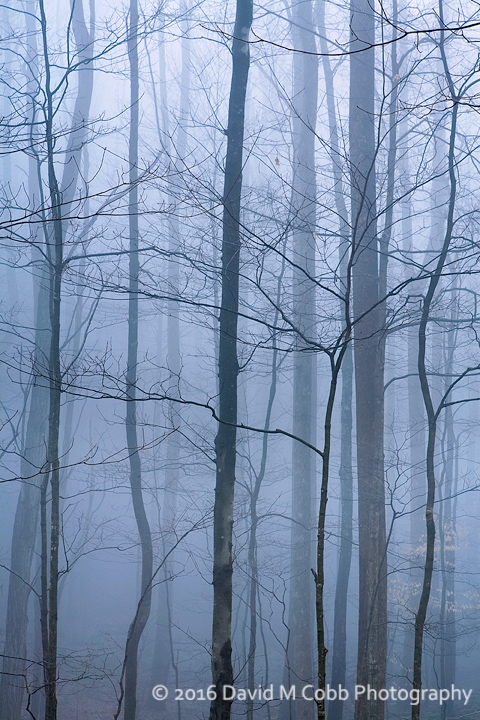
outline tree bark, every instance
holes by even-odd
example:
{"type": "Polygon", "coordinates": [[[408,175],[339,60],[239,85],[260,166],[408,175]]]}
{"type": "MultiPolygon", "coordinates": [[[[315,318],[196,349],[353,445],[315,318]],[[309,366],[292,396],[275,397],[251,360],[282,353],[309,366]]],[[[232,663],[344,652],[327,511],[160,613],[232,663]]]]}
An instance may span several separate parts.
{"type": "MultiPolygon", "coordinates": [[[[172,550],[172,541],[174,531],[180,468],[180,445],[178,432],[171,432],[166,439],[167,447],[165,477],[165,488],[161,521],[163,541],[162,550],[164,557],[169,556],[163,567],[163,580],[158,587],[158,607],[152,669],[153,685],[160,679],[162,683],[167,683],[172,669],[178,675],[178,667],[175,661],[172,632],[173,584],[169,580],[173,574],[174,558],[172,550]]],[[[161,130],[164,135],[163,146],[167,155],[174,163],[178,162],[181,170],[187,152],[187,136],[185,125],[189,107],[190,79],[190,41],[186,35],[187,27],[185,22],[183,28],[185,35],[182,41],[182,65],[180,95],[180,120],[173,154],[168,113],[169,104],[167,91],[165,45],[163,38],[159,39],[161,121],[161,130]]],[[[169,394],[176,399],[180,398],[179,386],[181,371],[180,328],[180,304],[173,299],[168,305],[167,328],[167,365],[171,379],[169,394]]],[[[172,298],[179,295],[179,266],[177,258],[181,248],[181,235],[178,217],[174,212],[168,221],[170,261],[168,265],[169,292],[172,298]]],[[[181,406],[175,402],[170,402],[168,407],[169,423],[174,431],[181,429],[182,421],[181,406]]],[[[151,700],[156,711],[164,714],[167,710],[167,704],[151,700]]],[[[173,187],[169,199],[170,205],[174,205],[173,187]]],[[[179,713],[181,704],[177,703],[179,713]]],[[[178,677],[175,679],[178,688],[178,677]]]]}
{"type": "MultiPolygon", "coordinates": [[[[346,351],[342,366],[341,376],[342,382],[341,409],[341,427],[340,448],[341,456],[339,473],[341,501],[340,543],[337,578],[335,591],[332,658],[332,687],[337,688],[341,685],[345,688],[346,678],[347,621],[348,590],[351,564],[353,541],[353,483],[352,460],[352,436],[353,414],[352,402],[353,390],[353,359],[350,346],[346,351]]],[[[329,704],[328,713],[329,720],[342,720],[344,703],[339,700],[331,700],[329,704]]]]}
{"type": "MultiPolygon", "coordinates": [[[[248,688],[252,694],[255,689],[255,664],[256,658],[258,618],[257,599],[259,591],[259,579],[257,554],[258,550],[257,536],[258,526],[258,500],[266,469],[268,452],[268,436],[265,431],[262,441],[262,452],[259,471],[255,478],[255,482],[250,495],[250,530],[248,550],[248,560],[250,572],[249,595],[248,607],[250,619],[249,647],[247,665],[247,678],[248,688]]],[[[267,432],[270,427],[271,417],[277,389],[278,359],[277,341],[274,335],[271,367],[270,384],[264,427],[267,432]]],[[[285,269],[285,261],[283,257],[281,270],[277,279],[276,308],[280,307],[282,286],[285,269]]],[[[253,720],[254,714],[254,700],[247,700],[247,720],[253,720]]],[[[279,313],[278,308],[274,315],[273,328],[277,325],[279,313]]],[[[267,686],[268,671],[263,685],[267,686]]]]}
{"type": "MultiPolygon", "coordinates": [[[[352,457],[353,403],[353,358],[350,344],[345,351],[341,368],[341,397],[340,466],[339,470],[341,511],[340,530],[340,543],[334,605],[331,687],[345,686],[346,679],[347,619],[348,589],[351,565],[353,538],[353,480],[352,457]]],[[[334,195],[339,231],[339,269],[343,293],[348,294],[348,261],[350,253],[350,231],[344,193],[342,171],[343,159],[340,153],[335,103],[335,94],[333,74],[330,62],[325,24],[325,3],[321,0],[317,1],[317,21],[325,85],[330,142],[330,150],[334,188],[334,195]]],[[[328,720],[342,720],[344,703],[339,700],[330,700],[328,704],[328,720]]],[[[344,313],[344,306],[339,310],[344,313]]]]}
{"type": "MultiPolygon", "coordinates": [[[[292,204],[293,278],[293,322],[298,331],[295,343],[293,378],[293,434],[314,445],[316,436],[316,355],[308,341],[315,339],[315,254],[316,190],[315,167],[315,132],[317,108],[318,73],[312,1],[295,2],[292,9],[292,39],[296,51],[293,56],[292,135],[293,153],[292,204]]],[[[288,621],[289,639],[286,660],[288,683],[297,686],[297,696],[302,687],[312,683],[313,671],[314,587],[311,570],[314,565],[314,519],[315,477],[316,459],[314,453],[301,442],[292,441],[292,503],[291,560],[288,621]]],[[[298,720],[312,720],[315,708],[313,703],[297,698],[293,704],[286,700],[281,705],[280,718],[294,717],[298,720]]]]}
{"type": "MultiPolygon", "coordinates": [[[[376,207],[375,157],[376,153],[374,54],[375,31],[374,8],[367,0],[351,0],[350,108],[349,127],[350,143],[353,262],[354,361],[355,366],[359,538],[359,607],[357,684],[377,689],[385,688],[386,676],[387,620],[387,584],[383,437],[384,433],[384,306],[381,302],[376,207]]],[[[368,700],[365,693],[356,703],[355,720],[382,720],[384,713],[383,701],[368,700]]]]}
{"type": "Polygon", "coordinates": [[[58,597],[60,522],[60,472],[59,443],[62,378],[60,361],[61,291],[62,284],[64,231],[62,212],[62,197],[56,175],[53,124],[54,113],[50,71],[50,61],[48,53],[47,24],[43,0],[39,0],[40,10],[42,41],[45,69],[45,94],[46,98],[45,121],[46,154],[51,221],[47,227],[47,253],[49,265],[49,290],[50,344],[48,364],[49,416],[46,466],[48,470],[43,479],[41,509],[42,552],[41,585],[41,614],[45,691],[45,720],[57,720],[57,657],[58,635],[58,597]],[[50,487],[50,515],[48,519],[47,496],[48,487],[50,487]]]}
{"type": "Polygon", "coordinates": [[[137,701],[138,647],[150,614],[151,604],[151,586],[153,570],[153,553],[151,533],[144,503],[142,487],[142,472],[137,430],[136,396],[138,354],[138,331],[139,319],[138,314],[139,262],[138,182],[139,77],[138,72],[138,7],[137,0],[130,0],[128,43],[128,54],[130,69],[130,100],[129,179],[130,183],[129,196],[129,287],[128,310],[128,335],[126,385],[126,435],[130,469],[129,476],[133,507],[141,548],[141,572],[140,595],[135,616],[129,629],[126,647],[125,678],[124,720],[136,720],[137,701]]]}
{"type": "Polygon", "coordinates": [[[248,41],[252,20],[253,9],[252,0],[237,0],[232,53],[232,75],[228,114],[227,145],[223,200],[224,204],[222,250],[222,291],[219,330],[219,424],[215,441],[216,463],[216,479],[214,513],[213,608],[212,639],[212,679],[216,689],[216,699],[210,703],[210,720],[229,720],[232,701],[223,699],[223,688],[225,684],[233,684],[233,670],[231,656],[232,582],[232,544],[236,451],[237,391],[238,375],[237,334],[239,292],[239,267],[241,240],[240,221],[245,105],[250,58],[248,41]]]}
{"type": "MultiPolygon", "coordinates": [[[[444,31],[441,31],[439,46],[445,74],[453,104],[449,141],[448,160],[448,173],[450,189],[444,240],[435,267],[432,272],[424,299],[419,327],[418,371],[426,413],[428,430],[426,462],[427,490],[425,518],[426,524],[426,551],[421,594],[415,618],[414,653],[413,662],[413,689],[420,692],[422,684],[423,635],[430,596],[433,572],[436,529],[434,513],[436,483],[435,470],[435,453],[438,415],[442,408],[440,404],[436,409],[433,402],[426,364],[427,338],[427,329],[430,318],[430,311],[447,258],[453,233],[457,187],[455,161],[455,148],[458,110],[459,106],[446,58],[444,46],[444,31]]],[[[412,706],[412,720],[420,720],[420,704],[412,706]]]]}

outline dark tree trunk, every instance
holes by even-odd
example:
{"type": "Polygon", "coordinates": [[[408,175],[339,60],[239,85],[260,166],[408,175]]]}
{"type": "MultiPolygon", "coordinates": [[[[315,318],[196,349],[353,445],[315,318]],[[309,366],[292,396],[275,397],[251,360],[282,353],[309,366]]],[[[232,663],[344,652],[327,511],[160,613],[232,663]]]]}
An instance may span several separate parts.
{"type": "Polygon", "coordinates": [[[215,441],[216,463],[216,478],[214,516],[213,618],[212,631],[212,677],[217,696],[210,705],[210,720],[226,720],[230,719],[231,701],[223,699],[223,688],[225,684],[233,684],[231,633],[232,605],[232,540],[236,454],[237,393],[238,371],[237,348],[237,332],[239,292],[240,218],[245,106],[250,57],[248,41],[252,20],[253,7],[252,0],[237,0],[232,56],[233,64],[228,116],[227,145],[223,200],[224,204],[222,252],[222,292],[219,327],[219,425],[215,441]]]}
{"type": "Polygon", "coordinates": [[[137,697],[138,651],[140,640],[149,618],[151,605],[151,586],[153,570],[153,552],[150,528],[145,508],[142,489],[142,473],[137,430],[136,395],[138,353],[138,323],[139,254],[138,193],[138,133],[139,111],[138,41],[138,11],[137,0],[130,0],[128,43],[128,53],[130,68],[130,99],[129,176],[130,183],[129,196],[129,235],[130,239],[129,268],[128,337],[126,383],[126,434],[130,468],[129,476],[133,508],[139,536],[141,551],[141,572],[140,595],[135,616],[130,626],[126,646],[125,669],[125,691],[124,716],[125,720],[136,720],[137,697]]]}
{"type": "Polygon", "coordinates": [[[57,720],[57,657],[58,635],[58,598],[60,523],[60,475],[59,442],[62,383],[60,359],[61,291],[62,284],[64,231],[62,212],[62,197],[56,175],[53,127],[54,112],[47,38],[47,23],[43,0],[39,0],[42,44],[45,67],[45,123],[46,159],[51,222],[46,226],[47,252],[49,267],[49,293],[50,345],[48,361],[49,415],[46,467],[47,471],[43,479],[41,494],[41,615],[45,694],[45,720],[57,720]],[[48,498],[50,502],[50,513],[48,517],[48,498]]]}
{"type": "MultiPolygon", "coordinates": [[[[414,617],[419,598],[419,589],[422,577],[421,565],[422,561],[422,545],[424,541],[424,527],[423,514],[420,506],[425,495],[425,467],[426,445],[425,429],[426,425],[425,412],[417,370],[418,358],[418,328],[412,327],[407,329],[406,335],[408,411],[409,492],[410,515],[409,520],[409,534],[406,540],[408,561],[408,571],[405,598],[404,630],[402,656],[402,663],[406,673],[411,673],[413,655],[414,633],[414,617]]],[[[406,256],[415,251],[412,220],[413,210],[411,196],[406,192],[401,203],[403,247],[406,256]]],[[[403,156],[399,163],[399,178],[403,178],[402,183],[402,190],[408,189],[411,179],[411,175],[408,151],[404,151],[403,156]]],[[[400,135],[409,136],[409,124],[405,121],[401,124],[400,135]]],[[[409,268],[405,266],[405,280],[409,281],[409,268]]]]}
{"type": "MultiPolygon", "coordinates": [[[[435,452],[438,417],[443,406],[434,407],[426,365],[427,331],[432,303],[446,262],[453,234],[457,184],[455,162],[455,149],[458,109],[458,101],[453,100],[456,96],[455,90],[446,59],[444,48],[444,32],[441,31],[439,45],[445,74],[453,104],[449,141],[448,160],[448,173],[450,190],[444,240],[424,298],[419,328],[418,370],[427,419],[428,432],[426,462],[427,490],[425,518],[426,522],[426,551],[421,594],[415,618],[414,653],[413,662],[413,689],[420,691],[422,684],[423,637],[431,590],[434,562],[435,540],[436,531],[434,513],[436,484],[435,469],[435,452]]],[[[412,720],[420,720],[420,704],[412,706],[412,720]]]]}
{"type": "MultiPolygon", "coordinates": [[[[347,621],[348,590],[351,564],[353,541],[353,483],[352,460],[352,434],[353,416],[352,407],[353,385],[353,360],[351,348],[347,348],[343,362],[341,374],[342,382],[341,409],[341,431],[340,448],[341,456],[339,473],[341,500],[340,543],[337,578],[335,591],[332,660],[332,687],[337,688],[341,685],[345,688],[346,676],[347,621]]],[[[329,703],[328,720],[342,720],[344,702],[337,700],[333,700],[329,703]]]]}
{"type": "Polygon", "coordinates": [[[50,69],[47,40],[47,25],[43,2],[40,0],[41,27],[46,79],[45,83],[46,107],[45,128],[47,151],[47,167],[51,222],[47,228],[47,252],[50,269],[49,280],[50,343],[48,373],[49,399],[49,420],[46,464],[48,471],[43,480],[41,510],[42,552],[41,611],[45,689],[45,720],[57,720],[57,657],[58,635],[58,598],[60,523],[60,476],[59,443],[62,380],[60,362],[61,291],[63,264],[63,235],[62,200],[56,175],[54,157],[53,115],[53,97],[50,82],[50,69]],[[48,519],[47,496],[48,486],[50,490],[50,515],[48,519]]]}
{"type": "Polygon", "coordinates": [[[317,568],[314,574],[315,582],[315,595],[317,635],[318,689],[324,692],[323,699],[317,700],[317,720],[325,720],[326,661],[327,649],[325,642],[324,586],[325,580],[325,570],[324,566],[325,554],[325,529],[329,479],[330,473],[331,439],[333,412],[339,375],[347,345],[343,343],[336,361],[334,356],[329,356],[331,377],[324,420],[324,442],[323,446],[320,501],[317,528],[317,568]]]}
{"type": "MultiPolygon", "coordinates": [[[[417,369],[418,349],[418,332],[413,329],[408,332],[407,338],[408,346],[408,406],[409,428],[410,482],[410,501],[411,509],[420,507],[425,494],[425,467],[426,445],[425,429],[426,421],[417,369]]],[[[422,580],[422,546],[425,540],[425,530],[421,508],[411,513],[409,539],[409,577],[406,601],[408,614],[406,621],[404,644],[404,664],[407,672],[411,671],[412,665],[414,634],[414,613],[420,597],[419,590],[422,580]]]]}

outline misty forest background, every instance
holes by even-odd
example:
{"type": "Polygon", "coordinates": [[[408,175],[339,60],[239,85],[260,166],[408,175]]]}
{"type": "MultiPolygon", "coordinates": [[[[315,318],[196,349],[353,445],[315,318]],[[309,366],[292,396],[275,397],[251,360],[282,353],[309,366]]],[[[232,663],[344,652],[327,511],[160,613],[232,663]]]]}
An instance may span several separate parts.
{"type": "Polygon", "coordinates": [[[199,2],[13,0],[0,6],[0,235],[1,239],[0,358],[0,720],[129,720],[254,717],[272,720],[363,720],[480,717],[479,433],[480,363],[478,296],[480,209],[480,11],[476,2],[422,3],[314,0],[199,2]],[[470,704],[351,699],[354,683],[377,688],[473,688],[470,704]],[[279,685],[349,688],[346,702],[279,701],[279,685]],[[274,685],[272,702],[223,699],[223,686],[251,689],[274,685]],[[179,702],[174,701],[174,688],[203,690],[179,702]],[[165,702],[151,697],[157,683],[171,690],[165,702]]]}

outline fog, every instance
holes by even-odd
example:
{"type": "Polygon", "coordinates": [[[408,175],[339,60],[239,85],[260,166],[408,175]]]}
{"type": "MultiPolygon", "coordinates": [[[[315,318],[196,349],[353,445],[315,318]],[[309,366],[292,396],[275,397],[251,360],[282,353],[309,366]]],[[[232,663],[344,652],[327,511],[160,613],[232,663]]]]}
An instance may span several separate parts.
{"type": "Polygon", "coordinates": [[[0,451],[0,720],[194,720],[264,720],[449,720],[480,717],[479,441],[480,361],[478,302],[479,244],[479,11],[476,3],[325,2],[138,2],[14,0],[0,7],[0,451]]]}

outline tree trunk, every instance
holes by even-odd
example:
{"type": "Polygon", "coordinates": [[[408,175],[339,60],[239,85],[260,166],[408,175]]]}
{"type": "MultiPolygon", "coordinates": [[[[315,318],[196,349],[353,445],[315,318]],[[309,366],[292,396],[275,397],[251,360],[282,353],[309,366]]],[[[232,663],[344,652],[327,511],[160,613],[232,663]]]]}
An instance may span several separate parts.
{"type": "Polygon", "coordinates": [[[60,526],[60,475],[59,442],[62,381],[60,358],[61,293],[63,262],[63,237],[62,198],[56,175],[53,124],[54,113],[52,92],[50,82],[50,68],[47,39],[47,24],[43,1],[40,0],[41,29],[46,78],[45,83],[46,106],[45,129],[47,152],[47,168],[51,222],[47,228],[47,254],[50,268],[49,279],[50,345],[48,372],[49,400],[49,421],[46,465],[48,470],[43,479],[41,510],[42,550],[41,613],[45,690],[45,720],[57,720],[57,657],[58,635],[58,594],[60,526]],[[48,487],[50,487],[50,516],[48,519],[47,498],[48,487]]]}
{"type": "MultiPolygon", "coordinates": [[[[347,620],[348,590],[353,542],[353,483],[352,460],[352,433],[353,417],[352,406],[353,384],[353,359],[350,346],[346,351],[342,366],[341,427],[340,450],[341,456],[339,473],[341,501],[340,544],[337,578],[335,591],[332,660],[332,687],[337,688],[341,685],[345,687],[346,680],[347,620]]],[[[342,720],[344,702],[338,700],[331,700],[329,704],[328,716],[330,720],[342,720]]]]}
{"type": "MultiPolygon", "coordinates": [[[[153,685],[160,680],[167,685],[172,668],[178,676],[178,666],[175,661],[172,632],[173,583],[168,581],[173,572],[174,558],[172,550],[179,478],[180,449],[179,432],[171,432],[166,441],[167,447],[165,477],[165,491],[163,500],[162,523],[163,537],[162,550],[164,557],[169,556],[163,567],[163,579],[158,588],[158,607],[152,669],[153,685]]],[[[162,112],[163,145],[167,155],[174,162],[178,161],[181,172],[187,149],[187,136],[185,125],[189,107],[190,75],[190,40],[185,36],[182,42],[182,66],[180,96],[180,121],[176,141],[173,145],[176,151],[173,157],[168,114],[169,105],[165,72],[165,43],[162,37],[159,42],[160,66],[160,97],[162,112]]],[[[167,365],[171,379],[169,391],[170,396],[178,399],[181,368],[179,303],[173,299],[168,304],[167,331],[167,365]]],[[[174,212],[169,219],[169,249],[171,256],[168,266],[169,293],[173,298],[179,294],[179,266],[177,258],[181,248],[181,236],[178,218],[174,212]]],[[[174,430],[180,430],[182,422],[181,407],[177,402],[171,402],[168,409],[170,426],[174,430]]],[[[163,713],[167,711],[167,704],[152,700],[155,711],[163,713]]],[[[174,206],[173,188],[168,202],[174,206]]],[[[183,29],[186,34],[187,28],[185,23],[183,29]]],[[[177,703],[179,712],[181,704],[177,703]]],[[[178,677],[175,679],[178,688],[178,677]]]]}
{"type": "MultiPolygon", "coordinates": [[[[416,606],[418,606],[419,592],[422,577],[421,564],[422,545],[424,541],[424,524],[421,509],[414,509],[419,507],[425,494],[425,467],[426,445],[425,428],[426,424],[425,413],[417,371],[418,355],[418,331],[414,327],[408,329],[406,339],[407,344],[408,398],[408,424],[410,513],[408,547],[408,558],[409,564],[405,603],[406,610],[402,662],[407,673],[411,671],[413,654],[414,634],[414,624],[413,620],[416,606]]],[[[403,246],[406,256],[415,250],[413,243],[412,206],[411,200],[408,196],[402,204],[402,227],[404,238],[403,246]]],[[[404,160],[404,169],[408,184],[409,174],[408,161],[404,160]]]]}
{"type": "Polygon", "coordinates": [[[224,205],[222,251],[222,292],[219,327],[219,424],[215,441],[216,463],[216,479],[214,513],[213,608],[212,641],[212,677],[217,696],[210,705],[210,720],[229,720],[232,700],[223,700],[223,688],[225,684],[233,684],[233,670],[231,656],[232,582],[232,541],[235,479],[238,365],[237,354],[237,332],[239,292],[240,218],[245,107],[250,56],[248,43],[253,11],[252,0],[237,0],[232,53],[232,75],[228,114],[227,145],[223,199],[224,205]]]}
{"type": "MultiPolygon", "coordinates": [[[[352,272],[353,279],[354,349],[356,399],[359,547],[359,612],[357,684],[378,690],[385,687],[386,676],[387,620],[387,583],[383,439],[384,435],[384,303],[381,304],[376,212],[375,154],[376,150],[374,56],[375,29],[374,8],[365,0],[351,0],[350,110],[349,127],[350,141],[352,225],[354,258],[352,272]]],[[[382,720],[384,713],[383,701],[368,700],[365,692],[356,703],[355,720],[382,720]]]]}
{"type": "MultiPolygon", "coordinates": [[[[441,517],[439,524],[441,587],[440,612],[440,686],[444,688],[450,687],[455,684],[456,646],[455,607],[455,519],[454,512],[455,504],[453,498],[455,487],[455,462],[454,455],[456,447],[452,407],[445,408],[443,440],[444,450],[442,454],[443,466],[441,517]]],[[[453,370],[453,344],[447,351],[446,376],[450,378],[453,370]]],[[[447,701],[442,708],[442,720],[453,716],[453,701],[447,701]]],[[[456,338],[456,333],[451,334],[456,338]]]]}
{"type": "Polygon", "coordinates": [[[144,505],[142,486],[142,473],[137,431],[136,396],[138,354],[138,324],[139,252],[138,201],[138,131],[139,109],[138,44],[138,9],[137,0],[130,0],[130,6],[128,40],[128,53],[130,68],[130,102],[129,173],[129,231],[130,243],[129,266],[128,337],[126,383],[126,434],[130,468],[129,476],[133,508],[139,536],[141,551],[141,572],[140,595],[135,616],[129,629],[126,647],[125,670],[125,693],[124,720],[135,720],[137,700],[138,649],[141,638],[149,618],[151,605],[151,586],[153,570],[153,552],[150,528],[144,505]]]}
{"type": "MultiPolygon", "coordinates": [[[[414,653],[413,664],[413,690],[421,691],[422,681],[423,636],[431,589],[434,561],[435,537],[436,533],[434,511],[436,483],[435,470],[435,451],[438,415],[442,408],[434,406],[426,365],[427,329],[430,318],[430,311],[447,258],[453,233],[457,183],[456,178],[456,156],[455,149],[458,109],[459,107],[454,85],[447,64],[444,47],[444,31],[441,31],[439,46],[445,74],[453,104],[448,153],[448,173],[450,190],[444,240],[424,298],[419,328],[418,370],[427,419],[428,432],[426,462],[427,486],[426,509],[426,548],[422,587],[418,608],[415,618],[414,653]]],[[[412,720],[420,720],[420,704],[412,706],[412,720]]]]}
{"type": "MultiPolygon", "coordinates": [[[[293,322],[298,331],[295,343],[293,378],[293,434],[314,445],[316,436],[316,356],[308,341],[315,338],[315,268],[316,187],[315,172],[315,130],[317,109],[318,61],[316,51],[312,5],[310,0],[306,2],[295,2],[292,11],[292,39],[296,51],[293,56],[292,140],[293,147],[292,214],[293,268],[293,322]]],[[[293,440],[292,451],[292,503],[291,562],[288,616],[289,640],[286,660],[288,684],[297,685],[297,696],[303,687],[313,682],[313,667],[314,587],[311,570],[314,565],[314,517],[313,510],[316,493],[315,481],[316,455],[302,443],[293,440]]],[[[290,714],[298,720],[312,720],[315,708],[313,703],[299,698],[293,703],[285,700],[281,706],[280,719],[288,718],[290,714]]]]}
{"type": "MultiPolygon", "coordinates": [[[[334,606],[331,685],[336,688],[340,686],[345,687],[346,678],[347,620],[347,605],[353,541],[353,474],[352,470],[353,390],[353,357],[350,345],[345,352],[341,368],[341,380],[342,390],[341,401],[340,464],[339,472],[341,512],[340,529],[340,544],[334,606]]],[[[325,18],[325,3],[321,0],[317,5],[317,21],[325,84],[329,130],[335,205],[339,228],[339,269],[343,292],[347,293],[348,262],[350,247],[350,233],[344,193],[342,171],[343,159],[340,153],[335,103],[335,90],[326,37],[325,18]]],[[[328,713],[329,720],[342,720],[344,703],[339,700],[329,700],[328,713]]],[[[344,307],[339,310],[343,315],[344,307]]]]}
{"type": "MultiPolygon", "coordinates": [[[[249,647],[247,665],[247,680],[248,688],[252,694],[255,689],[255,666],[257,643],[257,632],[259,612],[257,608],[257,599],[259,591],[258,558],[257,560],[258,500],[266,469],[268,450],[268,436],[265,432],[262,442],[262,452],[259,471],[255,478],[254,486],[251,490],[250,501],[250,530],[248,552],[248,560],[250,572],[249,595],[248,607],[250,619],[250,626],[249,647]]],[[[270,386],[264,427],[266,431],[270,428],[271,417],[277,388],[278,358],[277,342],[274,335],[272,357],[270,386]]],[[[276,308],[280,308],[282,285],[285,269],[285,259],[283,259],[281,271],[277,279],[276,308]]],[[[253,720],[254,714],[254,700],[247,700],[247,720],[253,720]]],[[[277,325],[279,313],[276,309],[273,321],[273,328],[277,325]]],[[[268,671],[264,680],[264,686],[268,686],[268,671]]]]}
{"type": "MultiPolygon", "coordinates": [[[[83,155],[83,178],[88,182],[89,165],[87,149],[85,147],[88,137],[88,123],[93,90],[94,70],[93,58],[94,52],[95,0],[90,0],[90,32],[87,27],[84,13],[83,0],[71,0],[72,29],[79,60],[83,64],[77,73],[77,90],[68,138],[61,184],[62,192],[62,215],[68,221],[69,213],[76,210],[74,201],[75,197],[81,198],[85,214],[88,218],[89,210],[89,199],[78,186],[83,155]]],[[[84,287],[83,278],[87,260],[83,259],[78,270],[79,281],[77,285],[77,295],[74,312],[73,337],[69,350],[72,357],[76,359],[81,346],[82,326],[82,315],[84,303],[83,295],[84,287]]],[[[68,467],[73,434],[73,423],[75,403],[71,401],[67,403],[63,427],[62,464],[68,467]]],[[[61,480],[63,493],[67,493],[66,486],[70,472],[67,470],[62,472],[61,480]]]]}

